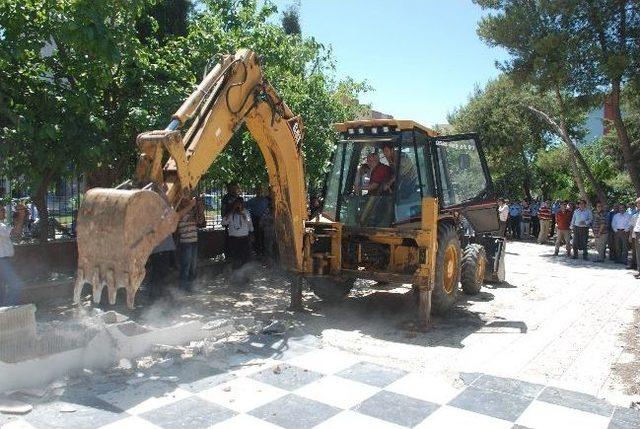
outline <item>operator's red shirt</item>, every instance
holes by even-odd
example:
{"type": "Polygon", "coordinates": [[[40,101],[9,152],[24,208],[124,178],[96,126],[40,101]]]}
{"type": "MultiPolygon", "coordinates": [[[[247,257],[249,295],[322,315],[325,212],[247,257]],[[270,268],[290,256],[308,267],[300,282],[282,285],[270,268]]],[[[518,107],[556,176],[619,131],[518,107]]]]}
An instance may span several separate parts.
{"type": "Polygon", "coordinates": [[[371,183],[375,183],[382,184],[387,182],[391,179],[392,173],[392,169],[387,165],[380,163],[374,167],[371,173],[370,180],[371,183]]]}
{"type": "Polygon", "coordinates": [[[556,215],[556,219],[557,229],[560,230],[569,230],[572,217],[572,212],[568,210],[564,211],[565,212],[559,211],[556,215]]]}

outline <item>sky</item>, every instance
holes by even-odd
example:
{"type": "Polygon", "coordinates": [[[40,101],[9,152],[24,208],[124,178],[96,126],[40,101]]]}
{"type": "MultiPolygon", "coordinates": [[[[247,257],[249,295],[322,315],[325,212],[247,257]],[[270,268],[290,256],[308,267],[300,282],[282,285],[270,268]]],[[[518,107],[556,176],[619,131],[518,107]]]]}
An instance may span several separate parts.
{"type": "MultiPolygon", "coordinates": [[[[331,45],[336,60],[338,77],[350,76],[356,80],[366,80],[374,89],[360,98],[362,103],[371,103],[373,109],[392,115],[398,119],[411,119],[428,126],[446,123],[447,113],[464,104],[478,83],[481,87],[499,74],[494,62],[509,58],[504,50],[486,46],[476,34],[477,23],[483,14],[482,10],[470,0],[300,0],[301,27],[304,36],[312,36],[325,45],[331,45]]],[[[293,0],[276,0],[276,4],[281,11],[293,0]]]]}

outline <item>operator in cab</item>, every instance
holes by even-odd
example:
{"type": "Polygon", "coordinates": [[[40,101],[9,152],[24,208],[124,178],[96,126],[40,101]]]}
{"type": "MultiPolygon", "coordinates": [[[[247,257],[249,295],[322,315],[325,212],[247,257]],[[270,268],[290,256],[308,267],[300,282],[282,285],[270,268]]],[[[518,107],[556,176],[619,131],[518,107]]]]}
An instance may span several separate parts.
{"type": "Polygon", "coordinates": [[[391,167],[385,164],[381,163],[378,153],[372,152],[367,157],[367,163],[369,166],[371,171],[368,189],[368,195],[383,195],[385,191],[386,185],[391,179],[393,174],[391,167]]]}

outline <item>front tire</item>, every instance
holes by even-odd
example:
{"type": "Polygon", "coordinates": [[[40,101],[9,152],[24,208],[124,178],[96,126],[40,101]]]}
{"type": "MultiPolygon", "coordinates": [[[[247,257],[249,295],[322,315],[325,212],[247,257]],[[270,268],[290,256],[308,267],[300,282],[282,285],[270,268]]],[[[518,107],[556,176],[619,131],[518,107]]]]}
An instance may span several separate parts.
{"type": "Polygon", "coordinates": [[[454,226],[448,223],[443,223],[438,225],[438,247],[436,255],[436,271],[434,288],[432,294],[432,312],[436,314],[444,314],[454,305],[457,299],[459,291],[458,285],[460,278],[460,270],[462,255],[460,241],[456,230],[454,226]]]}
{"type": "Polygon", "coordinates": [[[464,250],[461,268],[461,283],[463,291],[468,295],[475,295],[479,293],[483,284],[485,276],[487,263],[485,248],[479,244],[469,244],[464,250]]]}

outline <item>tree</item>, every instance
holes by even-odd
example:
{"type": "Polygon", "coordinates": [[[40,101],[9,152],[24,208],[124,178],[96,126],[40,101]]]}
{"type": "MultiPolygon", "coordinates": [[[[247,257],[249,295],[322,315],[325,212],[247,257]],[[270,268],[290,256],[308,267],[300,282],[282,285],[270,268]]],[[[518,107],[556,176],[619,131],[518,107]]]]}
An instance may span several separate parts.
{"type": "Polygon", "coordinates": [[[638,196],[640,196],[640,157],[634,154],[632,143],[621,109],[623,85],[637,76],[640,53],[640,3],[636,0],[591,0],[578,2],[568,2],[564,5],[563,12],[571,16],[572,20],[567,27],[567,31],[571,31],[579,41],[577,44],[582,61],[592,62],[596,66],[585,69],[591,74],[587,76],[587,80],[596,84],[588,89],[586,93],[593,93],[603,86],[609,91],[608,101],[612,107],[613,118],[612,122],[618,138],[618,142],[624,163],[638,196]]]}
{"type": "MultiPolygon", "coordinates": [[[[343,96],[356,97],[366,86],[349,80],[338,81],[333,78],[331,51],[313,39],[287,33],[273,22],[278,10],[271,3],[254,0],[211,0],[198,2],[198,7],[192,10],[188,1],[171,0],[91,1],[6,0],[0,3],[0,154],[0,173],[24,179],[44,223],[48,222],[46,195],[52,183],[65,176],[85,174],[88,186],[112,186],[132,173],[137,159],[136,135],[146,130],[164,128],[175,110],[198,83],[206,67],[220,54],[235,52],[238,48],[249,47],[260,54],[267,76],[295,112],[303,116],[306,133],[304,148],[310,182],[318,182],[327,166],[332,147],[329,141],[333,136],[330,123],[351,118],[353,108],[342,103],[343,96]]],[[[246,130],[238,133],[211,171],[210,176],[218,184],[234,178],[253,184],[266,180],[264,161],[246,130]]],[[[47,228],[42,228],[44,240],[47,228]]]]}
{"type": "Polygon", "coordinates": [[[577,97],[573,94],[585,94],[588,88],[592,88],[588,95],[593,95],[592,65],[581,56],[582,40],[574,36],[571,24],[574,18],[572,14],[568,13],[565,5],[572,2],[535,1],[523,2],[516,0],[474,0],[484,8],[492,9],[495,13],[486,16],[479,22],[478,34],[488,43],[506,48],[513,58],[499,66],[514,76],[516,80],[534,85],[538,89],[554,96],[557,114],[551,114],[540,106],[527,106],[531,111],[537,114],[566,145],[569,150],[570,162],[577,165],[573,168],[576,181],[579,185],[582,196],[586,199],[585,189],[581,182],[580,172],[584,173],[600,199],[604,199],[604,192],[580,153],[575,142],[579,130],[571,128],[570,119],[594,104],[593,97],[577,97]]]}
{"type": "Polygon", "coordinates": [[[296,34],[301,35],[300,16],[300,5],[299,1],[294,4],[287,7],[282,13],[281,23],[285,33],[289,35],[296,34]]]}
{"type": "MultiPolygon", "coordinates": [[[[134,0],[123,3],[117,0],[94,2],[64,0],[53,3],[45,0],[7,0],[0,3],[0,96],[2,102],[0,106],[0,169],[13,177],[22,177],[26,182],[44,225],[48,223],[46,195],[51,184],[63,177],[91,172],[90,177],[99,177],[98,183],[108,185],[130,169],[136,158],[132,143],[137,132],[157,123],[160,115],[165,113],[168,100],[172,103],[177,94],[184,94],[185,84],[179,85],[181,72],[185,70],[172,47],[164,47],[155,38],[141,39],[136,24],[157,3],[152,0],[134,0]]],[[[41,228],[41,239],[46,239],[47,228],[41,228]]]]}
{"type": "Polygon", "coordinates": [[[541,98],[531,86],[517,86],[509,76],[502,75],[481,89],[477,88],[466,105],[462,106],[448,116],[449,121],[454,127],[456,132],[478,132],[483,143],[497,188],[501,190],[503,196],[513,198],[532,197],[532,192],[537,191],[535,172],[532,166],[539,150],[551,144],[547,131],[547,127],[539,121],[525,108],[526,104],[541,103],[541,98]]]}
{"type": "MultiPolygon", "coordinates": [[[[255,0],[237,1],[205,1],[192,23],[186,44],[190,47],[190,60],[196,69],[204,66],[211,56],[235,51],[242,47],[250,48],[259,54],[265,75],[294,113],[302,117],[305,131],[303,149],[305,160],[305,169],[310,187],[317,187],[323,181],[334,146],[335,134],[331,128],[332,123],[353,119],[358,106],[343,102],[353,99],[368,88],[366,84],[349,79],[337,80],[333,77],[335,67],[330,50],[312,38],[304,38],[297,34],[288,34],[282,27],[272,23],[278,9],[268,3],[260,6],[255,0]]],[[[256,166],[264,166],[264,161],[256,144],[244,127],[234,137],[227,148],[212,166],[205,181],[218,186],[232,179],[238,180],[247,187],[265,183],[267,179],[266,170],[256,166]]]]}

